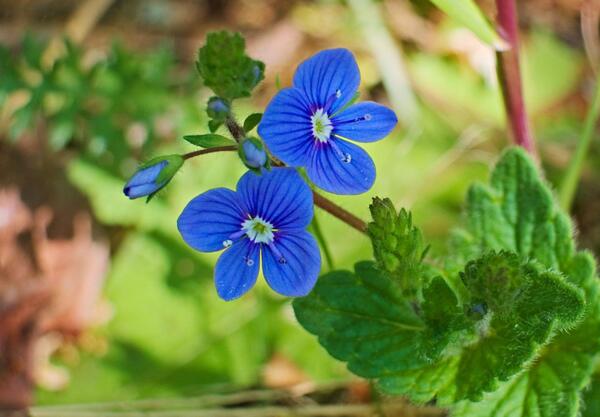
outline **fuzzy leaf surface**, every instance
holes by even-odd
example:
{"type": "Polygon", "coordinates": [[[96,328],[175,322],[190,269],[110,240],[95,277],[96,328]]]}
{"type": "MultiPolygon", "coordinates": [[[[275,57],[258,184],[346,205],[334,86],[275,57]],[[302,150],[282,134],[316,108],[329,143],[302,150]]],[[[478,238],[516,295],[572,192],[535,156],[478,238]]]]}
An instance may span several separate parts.
{"type": "Polygon", "coordinates": [[[422,261],[427,251],[420,230],[413,224],[411,214],[402,208],[398,213],[389,198],[382,199],[375,197],[370,207],[373,221],[368,224],[368,234],[371,239],[375,258],[380,269],[389,273],[392,278],[398,282],[405,294],[410,296],[418,294],[426,280],[426,267],[422,261]]]}
{"type": "Polygon", "coordinates": [[[226,31],[209,33],[205,44],[199,51],[198,55],[197,68],[206,86],[210,88],[219,96],[230,100],[243,97],[248,97],[253,89],[264,77],[265,64],[247,56],[245,52],[245,39],[238,33],[230,33],[226,31]]]}
{"type": "Polygon", "coordinates": [[[476,403],[462,402],[454,410],[453,415],[463,417],[574,417],[580,412],[580,392],[589,382],[600,345],[600,305],[595,261],[589,253],[576,251],[571,222],[556,204],[548,187],[539,176],[533,162],[521,149],[510,149],[504,154],[492,174],[489,186],[477,184],[472,187],[468,195],[467,228],[455,233],[451,242],[451,247],[455,255],[447,265],[452,274],[466,261],[473,259],[486,250],[508,250],[516,252],[521,258],[532,259],[549,270],[563,275],[567,281],[583,290],[585,301],[584,318],[575,326],[565,325],[561,332],[544,348],[540,356],[519,374],[493,392],[485,395],[482,401],[476,403]]]}

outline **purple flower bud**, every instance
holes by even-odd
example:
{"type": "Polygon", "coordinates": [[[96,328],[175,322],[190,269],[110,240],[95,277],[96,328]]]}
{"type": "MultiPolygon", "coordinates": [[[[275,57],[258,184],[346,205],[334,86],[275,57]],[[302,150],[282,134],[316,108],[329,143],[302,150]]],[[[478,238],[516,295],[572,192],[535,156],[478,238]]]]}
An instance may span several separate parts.
{"type": "Polygon", "coordinates": [[[207,113],[210,118],[217,120],[223,120],[229,115],[231,110],[230,105],[227,101],[219,97],[211,97],[208,102],[207,107],[207,113]]]}
{"type": "Polygon", "coordinates": [[[267,154],[262,143],[258,139],[254,138],[246,138],[242,143],[240,149],[240,155],[242,159],[247,166],[252,169],[258,169],[266,165],[268,158],[267,154]]]}
{"type": "Polygon", "coordinates": [[[148,162],[140,167],[136,173],[132,176],[123,189],[124,194],[131,199],[152,195],[158,191],[166,185],[176,173],[183,163],[183,158],[179,155],[169,155],[152,159],[148,162]]]}

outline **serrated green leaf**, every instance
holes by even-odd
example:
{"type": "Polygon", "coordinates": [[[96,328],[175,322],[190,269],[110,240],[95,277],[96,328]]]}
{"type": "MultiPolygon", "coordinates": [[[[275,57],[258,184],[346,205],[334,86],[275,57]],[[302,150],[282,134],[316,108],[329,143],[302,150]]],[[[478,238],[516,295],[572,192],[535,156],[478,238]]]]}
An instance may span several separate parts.
{"type": "Polygon", "coordinates": [[[505,47],[505,43],[498,35],[477,5],[473,0],[431,0],[435,5],[454,19],[468,28],[482,41],[496,48],[501,48],[505,47]]]}
{"type": "Polygon", "coordinates": [[[515,250],[522,258],[533,259],[549,270],[564,274],[566,280],[585,291],[586,310],[584,318],[575,328],[565,328],[542,352],[529,368],[498,388],[495,392],[486,394],[481,402],[473,403],[463,402],[454,409],[455,416],[474,417],[534,417],[572,417],[578,414],[580,406],[580,390],[588,383],[594,363],[600,350],[600,307],[594,260],[588,253],[575,251],[572,227],[568,217],[557,207],[548,188],[539,177],[535,165],[521,149],[510,149],[503,155],[491,177],[490,186],[476,185],[469,191],[467,215],[468,229],[454,233],[451,248],[455,256],[448,265],[450,271],[456,271],[457,265],[474,257],[485,250],[515,250]]]}
{"type": "MultiPolygon", "coordinates": [[[[560,275],[546,271],[540,271],[538,266],[522,262],[517,255],[505,252],[489,254],[467,265],[463,279],[472,299],[464,306],[467,317],[444,309],[456,304],[456,299],[445,299],[440,288],[436,288],[435,279],[424,294],[425,301],[422,306],[428,306],[445,328],[448,336],[446,355],[420,368],[387,376],[380,383],[387,393],[407,395],[416,401],[427,401],[436,397],[439,404],[448,405],[463,399],[478,401],[485,392],[494,391],[500,383],[519,373],[556,331],[574,324],[583,313],[584,303],[582,294],[576,287],[566,282],[560,275]],[[469,330],[468,317],[477,321],[477,336],[460,330],[469,330]]],[[[434,329],[436,321],[428,320],[428,329],[434,329]]],[[[432,340],[430,336],[423,339],[432,340]]]]}
{"type": "Polygon", "coordinates": [[[485,329],[484,336],[475,344],[466,348],[462,354],[456,377],[456,390],[455,399],[467,398],[473,401],[479,401],[483,393],[495,390],[499,381],[505,381],[522,370],[525,364],[534,357],[540,347],[546,343],[556,328],[564,328],[577,322],[584,310],[584,298],[577,288],[565,282],[560,275],[547,271],[541,271],[530,263],[522,263],[517,255],[504,252],[490,254],[468,264],[463,275],[463,280],[472,297],[472,302],[477,305],[483,303],[486,309],[490,309],[490,320],[485,329]]]}
{"type": "Polygon", "coordinates": [[[205,46],[200,49],[198,55],[197,68],[206,86],[210,88],[219,96],[230,100],[242,97],[248,97],[253,89],[264,77],[264,63],[252,59],[245,54],[245,39],[238,33],[230,33],[226,31],[208,33],[205,46]]]}
{"type": "Polygon", "coordinates": [[[248,116],[244,121],[243,126],[244,132],[248,133],[254,129],[260,122],[262,118],[262,113],[253,113],[248,116]]]}
{"type": "Polygon", "coordinates": [[[390,274],[399,284],[407,296],[416,295],[421,289],[425,280],[425,271],[422,263],[426,250],[420,230],[413,225],[411,214],[402,208],[398,214],[389,198],[382,199],[375,197],[370,207],[373,220],[368,226],[368,233],[371,239],[375,258],[379,267],[390,274]]]}
{"type": "Polygon", "coordinates": [[[535,165],[521,149],[511,149],[503,155],[492,175],[491,186],[477,185],[470,190],[467,217],[468,229],[454,233],[451,257],[444,278],[432,274],[432,268],[426,269],[421,296],[408,295],[395,275],[403,262],[415,265],[414,251],[398,252],[397,234],[407,244],[413,226],[407,213],[397,213],[390,202],[380,200],[372,207],[373,221],[369,229],[378,262],[357,264],[355,273],[339,271],[322,276],[311,294],[293,303],[300,324],[319,337],[319,341],[334,357],[347,362],[350,370],[363,377],[376,379],[386,393],[404,395],[419,403],[435,399],[441,405],[459,404],[455,411],[469,417],[504,415],[553,417],[565,415],[571,417],[578,409],[579,390],[587,383],[596,354],[600,349],[600,319],[594,261],[588,254],[575,252],[571,226],[567,217],[558,210],[549,191],[538,175],[535,165]],[[569,366],[574,367],[572,375],[557,381],[551,377],[552,371],[566,372],[569,366]],[[512,390],[525,390],[517,395],[525,402],[511,401],[512,390]],[[407,317],[417,326],[406,328],[407,317]],[[554,395],[558,403],[549,400],[554,395]]]}
{"type": "Polygon", "coordinates": [[[192,144],[204,148],[210,148],[214,147],[221,146],[233,145],[235,143],[232,140],[224,136],[218,134],[210,133],[212,134],[194,135],[186,135],[182,138],[192,144]]]}
{"type": "Polygon", "coordinates": [[[355,272],[345,271],[335,271],[321,276],[310,295],[294,300],[293,304],[297,319],[308,331],[318,336],[321,344],[337,359],[348,361],[348,368],[360,376],[374,378],[387,373],[414,368],[420,338],[425,329],[425,323],[416,315],[411,306],[403,297],[400,288],[371,262],[362,262],[355,265],[355,272]]]}

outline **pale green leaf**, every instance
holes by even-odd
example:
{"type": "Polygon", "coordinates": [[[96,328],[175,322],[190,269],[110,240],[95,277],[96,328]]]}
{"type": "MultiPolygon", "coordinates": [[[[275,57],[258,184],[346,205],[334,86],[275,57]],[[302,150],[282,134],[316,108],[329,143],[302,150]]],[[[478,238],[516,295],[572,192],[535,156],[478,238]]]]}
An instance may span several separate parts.
{"type": "Polygon", "coordinates": [[[221,146],[226,146],[235,144],[231,139],[219,134],[211,133],[210,134],[194,135],[184,135],[183,139],[192,144],[204,148],[209,148],[221,146]]]}
{"type": "Polygon", "coordinates": [[[498,49],[506,47],[505,43],[499,36],[473,0],[431,0],[435,5],[455,20],[469,29],[484,42],[498,49]]]}
{"type": "Polygon", "coordinates": [[[244,121],[243,124],[243,128],[246,133],[248,133],[254,129],[260,122],[262,118],[262,113],[252,113],[254,114],[250,114],[244,121]]]}

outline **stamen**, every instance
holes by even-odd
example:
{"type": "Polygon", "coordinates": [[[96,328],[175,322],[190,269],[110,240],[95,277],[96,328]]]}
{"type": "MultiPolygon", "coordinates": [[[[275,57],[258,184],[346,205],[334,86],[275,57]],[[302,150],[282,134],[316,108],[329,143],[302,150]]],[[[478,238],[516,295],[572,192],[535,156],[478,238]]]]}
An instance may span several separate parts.
{"type": "Polygon", "coordinates": [[[343,125],[355,123],[363,121],[368,121],[372,120],[372,115],[368,113],[365,115],[351,119],[340,121],[336,120],[336,126],[338,126],[338,127],[343,125]]]}
{"type": "Polygon", "coordinates": [[[271,242],[269,245],[270,248],[273,252],[277,259],[278,263],[282,264],[286,264],[288,262],[278,249],[274,243],[275,242],[271,242]]]}
{"type": "Polygon", "coordinates": [[[351,154],[347,153],[343,153],[341,150],[334,141],[329,141],[329,143],[332,147],[334,151],[340,159],[341,160],[346,163],[350,163],[352,160],[351,154]]]}
{"type": "Polygon", "coordinates": [[[323,108],[325,111],[328,111],[334,102],[341,97],[342,93],[340,89],[337,89],[335,93],[330,96],[329,97],[326,102],[323,108]]]}
{"type": "Polygon", "coordinates": [[[250,267],[254,265],[254,260],[247,256],[243,259],[245,259],[245,262],[248,267],[250,267]]]}
{"type": "Polygon", "coordinates": [[[231,241],[235,241],[242,237],[245,233],[244,229],[239,231],[235,232],[230,235],[229,238],[231,241]]]}
{"type": "Polygon", "coordinates": [[[233,244],[232,240],[229,239],[222,241],[223,247],[227,248],[231,246],[233,244]]]}

